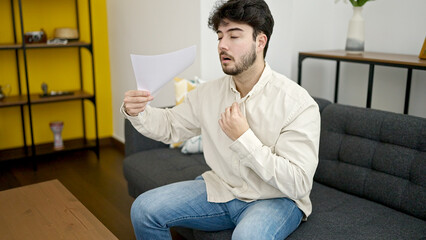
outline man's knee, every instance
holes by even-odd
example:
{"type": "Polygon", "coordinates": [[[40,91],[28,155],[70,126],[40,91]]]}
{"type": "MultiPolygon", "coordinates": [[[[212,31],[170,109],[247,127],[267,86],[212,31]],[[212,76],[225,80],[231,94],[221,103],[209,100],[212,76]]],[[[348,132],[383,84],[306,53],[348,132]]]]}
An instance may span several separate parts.
{"type": "Polygon", "coordinates": [[[284,198],[282,199],[276,199],[260,201],[247,208],[241,215],[238,223],[233,233],[232,239],[284,239],[294,231],[298,226],[303,216],[303,214],[293,201],[284,198]]]}
{"type": "Polygon", "coordinates": [[[244,240],[248,239],[267,240],[281,240],[286,238],[284,237],[288,236],[288,234],[284,236],[278,232],[272,230],[275,230],[273,229],[268,229],[267,225],[262,226],[256,225],[257,226],[247,225],[237,225],[237,226],[234,230],[232,236],[232,240],[244,240]]]}
{"type": "Polygon", "coordinates": [[[138,222],[145,222],[145,223],[151,220],[155,215],[161,207],[158,202],[154,199],[153,198],[152,194],[148,191],[138,196],[131,206],[131,219],[133,223],[138,222]]]}
{"type": "Polygon", "coordinates": [[[240,225],[235,228],[232,235],[232,240],[239,240],[254,239],[263,240],[261,239],[266,239],[270,240],[275,239],[274,236],[269,236],[267,235],[268,233],[256,227],[247,227],[240,225]]]}

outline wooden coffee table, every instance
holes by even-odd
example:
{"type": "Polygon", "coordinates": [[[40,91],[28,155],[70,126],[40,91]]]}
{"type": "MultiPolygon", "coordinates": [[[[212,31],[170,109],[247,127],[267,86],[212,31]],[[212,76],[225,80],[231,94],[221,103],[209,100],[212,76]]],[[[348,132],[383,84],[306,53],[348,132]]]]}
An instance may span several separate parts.
{"type": "Polygon", "coordinates": [[[84,205],[80,202],[57,180],[54,180],[45,182],[7,190],[0,192],[0,239],[21,240],[29,239],[33,240],[42,239],[44,240],[53,239],[117,239],[84,205]]]}

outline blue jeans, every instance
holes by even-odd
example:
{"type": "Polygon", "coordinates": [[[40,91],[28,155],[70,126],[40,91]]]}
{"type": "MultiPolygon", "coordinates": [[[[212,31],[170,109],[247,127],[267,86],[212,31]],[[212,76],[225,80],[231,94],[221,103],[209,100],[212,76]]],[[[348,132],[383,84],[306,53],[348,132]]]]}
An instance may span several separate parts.
{"type": "Polygon", "coordinates": [[[232,239],[269,239],[284,239],[294,231],[300,224],[303,214],[293,201],[286,198],[278,198],[254,201],[249,203],[235,199],[225,203],[212,203],[207,201],[207,197],[205,184],[203,178],[197,178],[196,180],[180,182],[160,187],[146,192],[140,195],[134,202],[131,209],[131,219],[137,239],[150,240],[171,239],[169,228],[177,226],[206,231],[217,231],[235,228],[232,235],[232,239]]]}

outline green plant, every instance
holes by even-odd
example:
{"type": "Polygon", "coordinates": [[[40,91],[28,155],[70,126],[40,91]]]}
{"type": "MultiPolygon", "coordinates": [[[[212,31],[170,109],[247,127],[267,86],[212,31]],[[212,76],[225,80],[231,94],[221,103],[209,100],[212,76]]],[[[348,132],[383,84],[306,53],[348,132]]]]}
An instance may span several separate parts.
{"type": "MultiPolygon", "coordinates": [[[[369,1],[373,1],[371,0],[349,0],[354,7],[361,7],[366,3],[369,1]]],[[[336,0],[337,3],[339,0],[336,0]]]]}

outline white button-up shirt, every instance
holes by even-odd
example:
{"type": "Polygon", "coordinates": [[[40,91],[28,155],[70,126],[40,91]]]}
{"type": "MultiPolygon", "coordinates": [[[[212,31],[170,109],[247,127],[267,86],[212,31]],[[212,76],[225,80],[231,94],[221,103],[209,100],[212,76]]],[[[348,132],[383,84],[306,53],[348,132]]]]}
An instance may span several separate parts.
{"type": "Polygon", "coordinates": [[[148,137],[166,143],[179,142],[200,134],[202,135],[204,156],[207,164],[212,169],[202,174],[206,184],[208,201],[213,202],[226,202],[236,198],[245,201],[251,201],[262,199],[286,197],[292,199],[304,213],[306,218],[312,212],[312,206],[309,197],[313,182],[313,178],[318,162],[318,154],[320,130],[320,113],[316,103],[304,89],[288,78],[275,72],[267,64],[259,80],[248,94],[242,99],[231,76],[226,76],[220,79],[202,84],[188,94],[184,102],[171,109],[160,109],[147,106],[145,111],[134,117],[127,115],[122,107],[121,111],[139,132],[148,137]],[[235,141],[228,138],[219,125],[218,121],[222,112],[234,102],[238,102],[241,110],[247,119],[250,127],[246,132],[235,141]]]}

